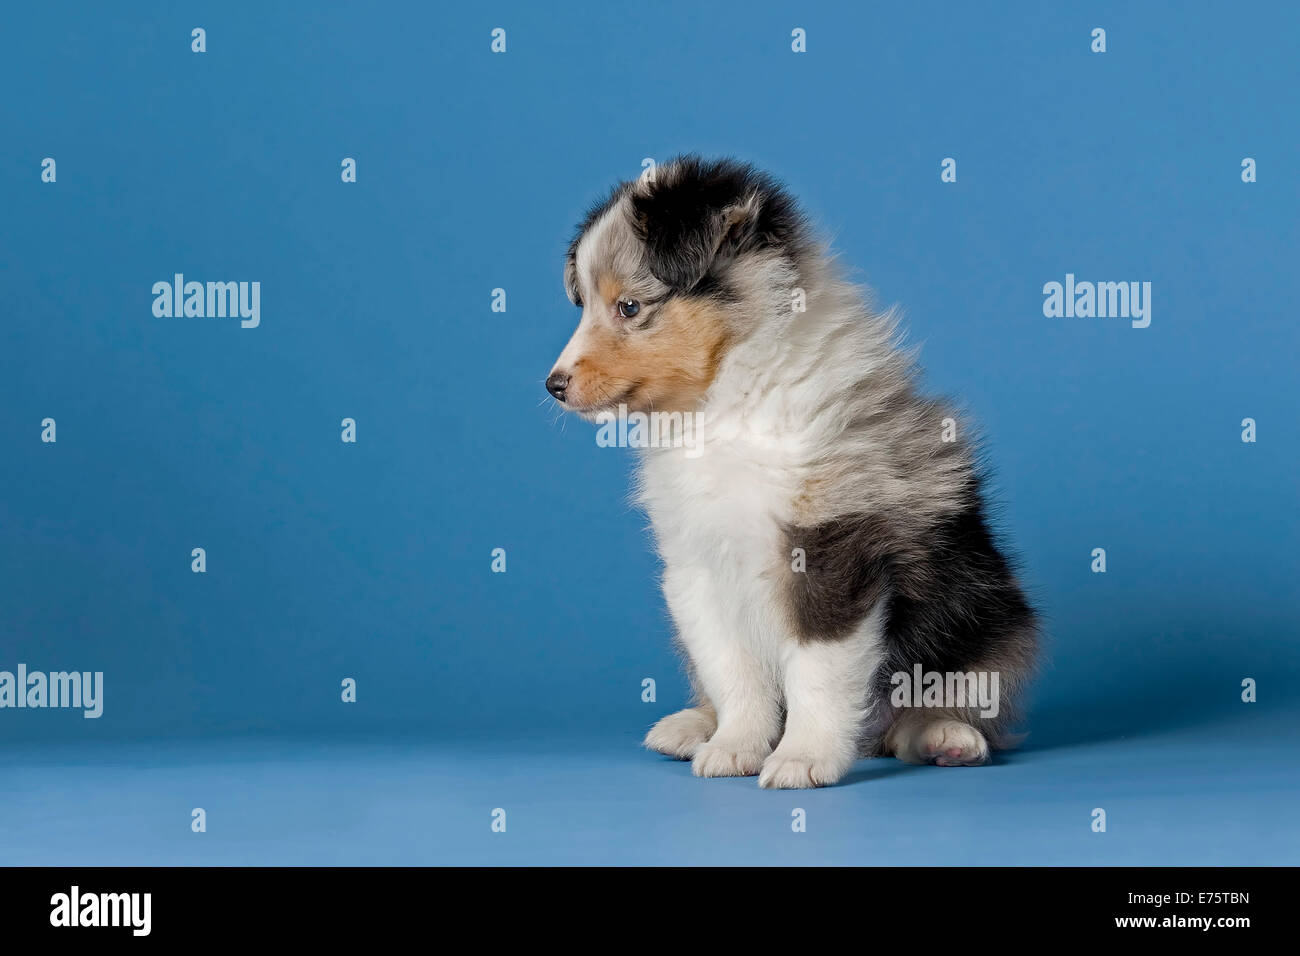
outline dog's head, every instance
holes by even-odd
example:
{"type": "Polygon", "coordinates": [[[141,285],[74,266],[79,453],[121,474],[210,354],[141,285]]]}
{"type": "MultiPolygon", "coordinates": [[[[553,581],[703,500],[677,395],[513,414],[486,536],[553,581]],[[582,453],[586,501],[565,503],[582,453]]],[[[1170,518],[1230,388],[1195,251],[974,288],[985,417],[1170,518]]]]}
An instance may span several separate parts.
{"type": "Polygon", "coordinates": [[[586,217],[569,249],[564,274],[566,293],[582,311],[578,326],[547,379],[546,389],[566,408],[590,417],[625,404],[630,411],[691,411],[703,399],[728,348],[749,332],[756,307],[755,268],[760,256],[793,259],[802,235],[802,221],[793,203],[773,180],[742,163],[684,157],[660,166],[651,176],[621,184],[586,217]]]}

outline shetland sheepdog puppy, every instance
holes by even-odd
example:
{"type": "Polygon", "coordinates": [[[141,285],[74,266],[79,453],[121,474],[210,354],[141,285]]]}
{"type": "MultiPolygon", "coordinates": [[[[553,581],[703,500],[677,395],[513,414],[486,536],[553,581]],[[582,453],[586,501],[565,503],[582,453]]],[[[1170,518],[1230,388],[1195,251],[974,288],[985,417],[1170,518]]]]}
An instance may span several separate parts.
{"type": "Polygon", "coordinates": [[[900,348],[895,314],[875,310],[863,291],[846,281],[788,193],[772,178],[743,163],[686,156],[659,166],[652,176],[621,184],[583,220],[567,254],[563,284],[582,317],[545,383],[559,405],[595,422],[616,414],[658,413],[662,429],[693,428],[694,442],[654,441],[639,450],[635,500],[648,512],[663,566],[662,585],[695,696],[695,706],[661,718],[644,738],[646,748],[690,762],[700,777],[757,775],[761,788],[802,788],[836,784],[860,756],[892,755],[907,763],[965,766],[984,764],[992,750],[1007,745],[1038,644],[1036,618],[986,520],[974,447],[955,409],[917,392],[912,358],[900,348]]]}

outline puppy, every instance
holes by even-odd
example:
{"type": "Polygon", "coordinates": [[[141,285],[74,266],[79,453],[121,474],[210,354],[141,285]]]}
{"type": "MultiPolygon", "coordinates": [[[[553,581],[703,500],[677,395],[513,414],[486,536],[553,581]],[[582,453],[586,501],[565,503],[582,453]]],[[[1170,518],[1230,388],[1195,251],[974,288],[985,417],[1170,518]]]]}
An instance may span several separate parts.
{"type": "Polygon", "coordinates": [[[582,317],[545,383],[559,405],[594,421],[627,414],[658,419],[639,455],[635,500],[648,512],[664,567],[663,586],[697,704],[657,721],[644,746],[686,761],[701,777],[756,775],[764,788],[800,788],[836,784],[859,756],[891,754],[906,762],[956,766],[981,765],[1006,742],[1038,645],[1035,615],[987,524],[973,447],[954,410],[915,391],[913,364],[899,346],[893,313],[880,314],[840,273],[783,187],[746,164],[687,156],[660,166],[652,178],[623,183],[587,215],[568,251],[563,283],[582,317]],[[691,447],[677,441],[689,429],[691,447]]]}

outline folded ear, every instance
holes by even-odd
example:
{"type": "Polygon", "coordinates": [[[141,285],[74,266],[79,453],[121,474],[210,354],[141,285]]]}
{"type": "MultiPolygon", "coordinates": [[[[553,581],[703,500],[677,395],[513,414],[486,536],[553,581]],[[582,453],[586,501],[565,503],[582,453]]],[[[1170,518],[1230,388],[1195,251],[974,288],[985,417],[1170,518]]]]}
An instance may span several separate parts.
{"type": "Polygon", "coordinates": [[[687,162],[660,170],[660,181],[632,195],[633,222],[645,245],[651,273],[675,291],[690,291],[713,269],[744,251],[754,241],[764,200],[762,191],[753,181],[747,169],[719,165],[708,166],[687,162]]]}

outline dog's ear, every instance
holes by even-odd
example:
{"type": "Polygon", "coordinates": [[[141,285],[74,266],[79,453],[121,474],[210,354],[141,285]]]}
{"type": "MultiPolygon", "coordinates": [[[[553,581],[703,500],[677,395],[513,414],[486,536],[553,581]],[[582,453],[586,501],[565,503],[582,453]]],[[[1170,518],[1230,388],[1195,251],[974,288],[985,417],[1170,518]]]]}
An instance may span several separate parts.
{"type": "Polygon", "coordinates": [[[582,305],[578,288],[578,280],[575,254],[571,251],[566,257],[564,272],[564,287],[566,295],[574,305],[582,305]]]}
{"type": "Polygon", "coordinates": [[[705,164],[685,159],[660,170],[658,181],[632,194],[632,213],[635,227],[646,247],[649,268],[654,276],[676,291],[690,291],[713,269],[752,246],[764,205],[764,192],[749,169],[731,164],[705,164]]]}

